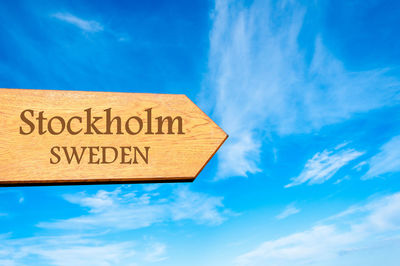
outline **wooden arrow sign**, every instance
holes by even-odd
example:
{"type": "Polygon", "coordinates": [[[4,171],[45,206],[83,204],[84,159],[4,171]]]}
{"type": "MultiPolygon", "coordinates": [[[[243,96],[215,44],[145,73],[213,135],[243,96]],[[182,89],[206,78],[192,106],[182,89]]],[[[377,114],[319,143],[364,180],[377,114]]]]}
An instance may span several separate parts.
{"type": "Polygon", "coordinates": [[[192,102],[184,95],[95,92],[5,89],[0,89],[0,185],[69,184],[100,183],[120,183],[193,181],[226,139],[228,135],[221,129],[192,102]]]}

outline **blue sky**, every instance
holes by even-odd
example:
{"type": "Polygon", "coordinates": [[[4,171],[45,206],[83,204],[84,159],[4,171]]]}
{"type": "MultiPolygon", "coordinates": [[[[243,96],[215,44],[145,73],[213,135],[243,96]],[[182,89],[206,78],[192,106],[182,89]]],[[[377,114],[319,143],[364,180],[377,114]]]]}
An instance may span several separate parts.
{"type": "Polygon", "coordinates": [[[166,93],[184,93],[196,103],[231,136],[195,181],[189,184],[109,185],[0,188],[0,265],[397,265],[400,258],[400,75],[400,27],[400,4],[395,1],[196,1],[3,1],[0,5],[0,88],[57,89],[166,93]]]}

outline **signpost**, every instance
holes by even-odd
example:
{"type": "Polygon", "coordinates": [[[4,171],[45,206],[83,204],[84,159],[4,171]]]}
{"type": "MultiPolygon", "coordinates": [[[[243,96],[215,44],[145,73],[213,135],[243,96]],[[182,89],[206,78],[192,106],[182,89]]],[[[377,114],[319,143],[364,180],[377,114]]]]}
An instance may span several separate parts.
{"type": "Polygon", "coordinates": [[[184,95],[131,93],[91,92],[6,89],[0,89],[0,186],[106,183],[169,182],[186,181],[193,181],[227,138],[227,134],[184,95]]]}

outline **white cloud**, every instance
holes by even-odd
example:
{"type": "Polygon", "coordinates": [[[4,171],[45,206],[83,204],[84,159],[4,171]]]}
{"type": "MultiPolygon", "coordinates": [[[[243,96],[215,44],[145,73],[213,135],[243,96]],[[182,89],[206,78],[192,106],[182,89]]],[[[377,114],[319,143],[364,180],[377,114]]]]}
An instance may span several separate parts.
{"type": "Polygon", "coordinates": [[[94,265],[98,266],[121,265],[141,265],[159,261],[166,259],[166,247],[163,243],[144,241],[137,243],[134,241],[121,241],[119,242],[98,240],[89,235],[78,235],[44,236],[40,236],[28,238],[21,238],[13,239],[8,235],[1,238],[0,247],[0,261],[1,265],[31,265],[35,261],[34,265],[54,265],[58,266],[81,265],[94,265]],[[147,246],[155,249],[145,249],[140,247],[147,246]]]}
{"type": "Polygon", "coordinates": [[[30,265],[33,260],[39,265],[105,265],[148,265],[168,260],[167,245],[154,239],[150,236],[143,234],[143,240],[129,240],[133,238],[126,235],[132,232],[132,236],[138,236],[132,230],[146,227],[159,223],[190,221],[200,224],[211,225],[220,225],[232,213],[223,206],[223,198],[197,192],[191,191],[187,185],[173,185],[141,186],[139,190],[133,190],[139,186],[123,185],[111,191],[100,190],[93,194],[84,192],[74,194],[64,195],[64,199],[73,204],[80,206],[85,214],[81,216],[63,220],[42,222],[37,225],[45,231],[39,231],[41,235],[32,237],[14,238],[12,234],[6,234],[0,235],[0,265],[30,265]],[[124,233],[124,241],[118,241],[117,233],[124,233]]]}
{"type": "Polygon", "coordinates": [[[312,158],[308,160],[303,170],[298,177],[292,178],[292,182],[284,186],[287,188],[305,183],[306,182],[311,185],[314,184],[319,184],[323,183],[333,177],[337,171],[351,161],[357,158],[363,154],[363,152],[360,152],[353,149],[346,149],[338,150],[325,150],[321,152],[316,153],[312,158]]]}
{"type": "Polygon", "coordinates": [[[285,207],[285,209],[279,214],[275,217],[279,220],[284,219],[292,215],[296,214],[300,212],[300,209],[296,208],[293,203],[285,207]]]}
{"type": "Polygon", "coordinates": [[[143,240],[116,241],[114,234],[121,231],[126,235],[131,230],[142,228],[158,223],[164,223],[189,220],[198,224],[219,225],[231,214],[222,204],[223,198],[192,191],[186,185],[171,185],[143,186],[141,190],[133,190],[138,186],[124,185],[110,191],[100,190],[93,194],[83,193],[64,195],[64,199],[73,204],[77,204],[83,209],[84,215],[67,219],[38,223],[39,228],[45,229],[43,236],[39,236],[23,238],[13,238],[11,234],[0,235],[0,265],[25,265],[34,260],[41,265],[118,265],[147,265],[168,260],[167,245],[145,235],[143,240]],[[166,197],[161,196],[160,192],[165,193],[166,197]],[[111,232],[113,233],[113,238],[109,238],[111,232]]]}
{"type": "Polygon", "coordinates": [[[366,161],[363,161],[353,167],[352,169],[354,169],[358,171],[361,171],[364,166],[368,164],[367,163],[366,161]]]}
{"type": "Polygon", "coordinates": [[[259,166],[260,154],[265,139],[272,133],[280,135],[309,132],[320,128],[325,125],[340,122],[349,118],[352,114],[367,111],[398,102],[399,82],[389,76],[385,70],[375,70],[356,72],[349,72],[341,62],[327,51],[320,37],[316,37],[308,48],[315,48],[311,61],[304,56],[304,49],[299,47],[298,41],[307,8],[293,1],[276,4],[272,1],[257,0],[248,5],[233,1],[217,0],[212,15],[212,30],[210,36],[209,71],[201,97],[203,101],[203,107],[213,111],[216,119],[230,137],[218,154],[219,161],[218,172],[219,179],[235,176],[243,176],[261,171],[259,166]]]}
{"type": "Polygon", "coordinates": [[[148,192],[156,190],[162,186],[162,184],[144,184],[142,188],[144,191],[148,191],[148,192]]]}
{"type": "Polygon", "coordinates": [[[400,136],[395,136],[389,141],[383,145],[380,149],[381,151],[369,160],[369,169],[362,179],[368,179],[379,176],[384,174],[398,172],[400,171],[400,136]]]}
{"type": "Polygon", "coordinates": [[[90,20],[86,20],[73,15],[69,13],[54,13],[56,14],[51,15],[61,21],[68,23],[77,27],[86,32],[98,32],[103,31],[104,28],[103,25],[96,21],[90,20]]]}
{"type": "Polygon", "coordinates": [[[165,198],[161,197],[159,193],[153,191],[147,192],[132,191],[130,187],[123,186],[111,192],[101,190],[93,195],[88,195],[84,193],[70,195],[66,195],[65,199],[70,202],[81,206],[87,208],[88,214],[64,220],[60,220],[51,222],[43,222],[38,224],[39,227],[51,229],[98,230],[106,229],[123,230],[131,230],[150,226],[156,223],[186,220],[191,220],[198,224],[217,225],[221,224],[229,216],[229,210],[225,209],[222,202],[223,198],[192,191],[185,186],[180,186],[169,192],[170,196],[165,198]]]}
{"type": "Polygon", "coordinates": [[[346,180],[350,180],[350,176],[347,175],[342,178],[337,179],[333,184],[335,184],[336,185],[341,183],[346,180]]]}
{"type": "Polygon", "coordinates": [[[163,261],[167,259],[167,257],[165,257],[166,251],[166,245],[162,243],[156,242],[154,243],[153,243],[148,247],[147,252],[145,255],[144,260],[150,262],[156,262],[163,261]]]}
{"type": "Polygon", "coordinates": [[[315,226],[308,230],[283,237],[273,240],[266,241],[254,249],[238,257],[236,261],[238,265],[307,265],[311,264],[322,265],[340,265],[336,259],[344,255],[360,249],[374,248],[374,243],[379,242],[384,243],[388,240],[394,240],[390,237],[400,230],[400,193],[396,193],[391,195],[380,197],[364,205],[350,208],[344,212],[329,219],[330,223],[320,224],[315,226]]]}

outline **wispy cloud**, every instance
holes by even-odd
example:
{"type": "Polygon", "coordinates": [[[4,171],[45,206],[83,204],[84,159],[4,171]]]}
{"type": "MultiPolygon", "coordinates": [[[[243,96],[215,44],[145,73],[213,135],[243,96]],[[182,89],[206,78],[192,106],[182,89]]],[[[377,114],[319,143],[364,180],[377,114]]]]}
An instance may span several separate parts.
{"type": "Polygon", "coordinates": [[[350,176],[348,175],[347,175],[342,178],[337,179],[333,184],[335,184],[336,185],[341,183],[346,180],[350,180],[350,176]]]}
{"type": "Polygon", "coordinates": [[[184,185],[151,185],[138,188],[130,185],[123,185],[111,191],[100,190],[92,194],[86,192],[64,195],[64,199],[73,204],[80,206],[84,215],[63,220],[41,222],[37,225],[43,230],[41,236],[13,238],[11,234],[0,235],[0,265],[28,265],[33,260],[42,265],[120,265],[147,265],[168,260],[167,247],[165,243],[154,240],[151,236],[145,235],[138,240],[118,240],[114,238],[109,239],[109,232],[126,234],[133,230],[150,226],[158,223],[162,223],[190,221],[196,224],[209,225],[218,225],[225,221],[232,212],[225,208],[222,202],[223,198],[193,191],[184,185]]]}
{"type": "Polygon", "coordinates": [[[276,216],[277,219],[279,220],[284,219],[292,215],[296,214],[300,212],[300,209],[296,208],[294,205],[294,203],[287,205],[286,207],[281,213],[276,216]]]}
{"type": "Polygon", "coordinates": [[[366,161],[363,161],[353,167],[353,169],[355,169],[357,171],[361,171],[364,166],[368,164],[367,163],[366,161]]]}
{"type": "Polygon", "coordinates": [[[365,249],[372,248],[375,243],[380,242],[381,244],[392,245],[391,241],[394,239],[388,236],[393,235],[400,230],[400,193],[396,193],[391,195],[380,197],[364,205],[355,208],[353,207],[337,216],[331,222],[317,225],[308,230],[265,242],[261,244],[256,248],[238,257],[236,261],[239,265],[283,265],[308,265],[312,264],[321,265],[325,265],[329,261],[331,265],[339,265],[334,259],[360,249],[365,249]]]}
{"type": "Polygon", "coordinates": [[[362,179],[368,179],[389,173],[400,172],[400,136],[395,136],[389,141],[383,145],[380,149],[381,151],[369,160],[369,169],[362,179]]]}
{"type": "Polygon", "coordinates": [[[171,191],[169,197],[161,197],[160,194],[154,191],[148,192],[133,191],[128,187],[123,186],[111,192],[101,190],[93,195],[88,195],[84,193],[64,196],[66,200],[72,203],[77,204],[87,209],[88,213],[85,215],[64,220],[60,220],[51,222],[43,222],[38,224],[39,227],[50,229],[89,230],[103,230],[107,229],[122,230],[131,230],[150,226],[156,223],[175,221],[191,220],[198,224],[214,225],[218,225],[225,221],[230,214],[229,210],[225,208],[222,202],[223,198],[192,191],[184,186],[180,186],[171,191]]]}
{"type": "Polygon", "coordinates": [[[285,188],[287,188],[299,185],[308,182],[309,185],[315,184],[319,184],[323,183],[331,178],[335,175],[337,171],[351,161],[357,158],[363,154],[363,152],[360,152],[353,149],[341,149],[337,150],[336,149],[332,150],[325,150],[321,152],[316,153],[312,158],[308,160],[303,170],[298,177],[292,178],[292,182],[286,185],[285,188]]]}
{"type": "Polygon", "coordinates": [[[68,23],[77,27],[86,32],[98,32],[103,31],[104,28],[102,24],[96,21],[92,20],[86,20],[78,17],[69,13],[56,13],[51,16],[61,21],[68,23]]]}
{"type": "Polygon", "coordinates": [[[98,265],[102,266],[119,265],[141,265],[164,260],[166,259],[166,246],[162,243],[147,241],[138,242],[134,241],[107,241],[99,240],[98,236],[82,235],[72,235],[42,236],[27,238],[11,238],[9,235],[1,237],[0,248],[0,265],[54,265],[58,266],[81,265],[98,265]]]}
{"type": "Polygon", "coordinates": [[[156,242],[154,243],[152,243],[148,248],[144,258],[146,262],[156,262],[163,261],[167,259],[167,257],[165,257],[166,251],[166,245],[162,243],[156,242]]]}
{"type": "Polygon", "coordinates": [[[398,102],[399,81],[388,74],[387,70],[379,69],[367,71],[353,72],[346,70],[343,63],[332,55],[325,47],[322,38],[317,34],[307,49],[313,51],[311,60],[307,59],[304,53],[304,47],[300,47],[299,40],[300,33],[304,27],[304,16],[310,9],[294,1],[285,1],[279,4],[269,1],[257,0],[246,6],[240,2],[217,0],[212,15],[213,24],[210,37],[209,72],[202,94],[203,107],[213,110],[215,117],[231,137],[219,152],[218,179],[234,176],[245,176],[262,170],[259,164],[261,150],[269,135],[275,133],[279,135],[308,132],[320,129],[322,126],[346,120],[356,113],[363,112],[398,102]]]}
{"type": "Polygon", "coordinates": [[[225,208],[222,202],[223,198],[193,191],[184,185],[155,185],[140,187],[126,185],[118,187],[112,191],[100,190],[92,194],[84,192],[64,195],[65,200],[82,208],[83,215],[63,220],[48,221],[39,223],[38,227],[42,229],[42,236],[13,238],[12,234],[0,235],[0,265],[26,265],[34,259],[40,265],[125,265],[147,265],[164,261],[168,259],[167,244],[153,239],[151,236],[146,235],[137,240],[120,240],[113,238],[109,238],[110,232],[127,234],[137,229],[144,228],[159,223],[163,223],[191,221],[192,223],[211,226],[223,223],[233,212],[225,208]]]}

